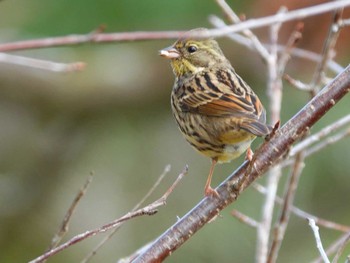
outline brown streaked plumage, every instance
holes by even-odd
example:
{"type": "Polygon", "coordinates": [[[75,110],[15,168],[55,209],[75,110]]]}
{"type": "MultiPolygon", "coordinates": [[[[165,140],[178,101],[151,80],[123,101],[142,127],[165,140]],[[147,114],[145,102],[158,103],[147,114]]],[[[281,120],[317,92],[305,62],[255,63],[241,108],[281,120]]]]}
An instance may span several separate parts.
{"type": "Polygon", "coordinates": [[[212,38],[204,39],[189,38],[185,36],[177,41],[171,46],[160,51],[160,55],[170,59],[172,68],[176,77],[171,96],[171,102],[172,110],[180,130],[188,142],[200,153],[211,158],[212,163],[205,188],[205,195],[218,194],[210,185],[213,172],[216,163],[228,162],[238,157],[248,149],[247,156],[251,156],[250,143],[258,136],[264,136],[270,133],[270,129],[266,124],[266,115],[265,110],[258,97],[253,91],[236,73],[230,63],[225,57],[216,41],[212,38]]]}

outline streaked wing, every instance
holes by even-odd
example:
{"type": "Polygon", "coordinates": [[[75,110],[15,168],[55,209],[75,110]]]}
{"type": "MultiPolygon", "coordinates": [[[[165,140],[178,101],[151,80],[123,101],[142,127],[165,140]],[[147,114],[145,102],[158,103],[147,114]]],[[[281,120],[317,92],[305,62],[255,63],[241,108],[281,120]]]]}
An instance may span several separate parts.
{"type": "Polygon", "coordinates": [[[243,121],[240,124],[242,129],[246,129],[250,132],[259,136],[265,135],[269,133],[269,129],[265,123],[265,111],[259,99],[246,83],[232,70],[228,70],[216,69],[218,70],[207,72],[202,72],[202,75],[198,74],[189,82],[184,84],[182,94],[178,97],[181,110],[185,112],[188,111],[214,117],[236,117],[243,121]]]}

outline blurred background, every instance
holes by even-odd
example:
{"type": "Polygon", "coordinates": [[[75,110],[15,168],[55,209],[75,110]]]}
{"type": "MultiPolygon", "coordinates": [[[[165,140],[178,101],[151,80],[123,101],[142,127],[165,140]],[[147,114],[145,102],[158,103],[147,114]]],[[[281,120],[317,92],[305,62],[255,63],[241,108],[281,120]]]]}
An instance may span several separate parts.
{"type": "MultiPolygon", "coordinates": [[[[171,44],[173,40],[104,44],[94,44],[13,52],[13,54],[65,63],[82,61],[88,64],[83,72],[59,73],[0,63],[0,251],[0,262],[26,262],[43,253],[60,224],[72,200],[91,172],[96,176],[73,217],[67,238],[109,222],[129,211],[151,187],[168,164],[173,168],[148,202],[161,196],[185,166],[189,164],[189,172],[170,197],[167,204],[154,216],[137,218],[125,224],[115,237],[100,250],[91,262],[113,262],[128,255],[155,238],[182,216],[202,198],[204,185],[210,164],[209,160],[197,154],[185,141],[178,130],[170,111],[170,94],[174,78],[168,61],[158,56],[158,50],[171,44]]],[[[69,1],[12,0],[0,2],[0,41],[4,43],[22,40],[74,34],[86,34],[105,24],[107,32],[150,30],[184,30],[200,27],[211,27],[207,19],[210,14],[222,15],[215,1],[190,0],[166,1],[159,0],[141,1],[132,0],[104,1],[81,0],[69,1]]],[[[349,203],[350,166],[349,157],[350,139],[345,139],[307,159],[296,197],[295,205],[315,215],[348,225],[350,214],[349,203]]],[[[254,262],[256,234],[254,230],[231,217],[229,212],[234,208],[259,220],[263,197],[252,189],[248,189],[237,202],[221,213],[222,217],[208,225],[168,259],[168,262],[187,262],[190,256],[192,262],[254,262]]],[[[238,73],[252,86],[267,108],[266,85],[266,68],[259,55],[223,37],[218,41],[238,73]]],[[[292,216],[280,253],[279,262],[305,262],[318,256],[313,236],[306,221],[292,216]]],[[[305,7],[305,1],[227,1],[238,14],[244,13],[248,18],[272,15],[282,4],[291,9],[305,7]]],[[[305,19],[305,34],[299,47],[317,52],[321,52],[331,18],[330,14],[305,19]]],[[[308,95],[285,83],[281,121],[282,125],[308,101],[308,95]]],[[[51,258],[49,262],[79,262],[103,238],[102,234],[78,244],[51,258]]],[[[315,63],[293,57],[287,68],[287,74],[307,82],[311,81],[315,63]]],[[[316,131],[349,113],[350,98],[348,95],[311,130],[316,131]]],[[[349,29],[343,29],[338,42],[336,61],[344,67],[349,63],[349,29]]],[[[217,166],[212,185],[217,185],[241,163],[244,156],[228,164],[217,166]]],[[[341,234],[321,228],[321,233],[325,248],[341,234]]],[[[282,26],[280,44],[285,43],[296,21],[282,26]]],[[[268,41],[268,29],[255,30],[262,41],[268,41]]],[[[284,176],[281,181],[279,194],[283,193],[284,176]]],[[[308,1],[308,6],[322,1],[308,1]]],[[[253,149],[262,141],[256,140],[253,149]]]]}

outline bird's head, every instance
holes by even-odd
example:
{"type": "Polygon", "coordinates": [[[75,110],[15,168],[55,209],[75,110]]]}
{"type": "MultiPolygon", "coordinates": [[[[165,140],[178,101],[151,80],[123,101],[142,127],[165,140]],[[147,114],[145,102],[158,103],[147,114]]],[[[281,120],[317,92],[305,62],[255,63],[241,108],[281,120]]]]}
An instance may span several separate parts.
{"type": "MultiPolygon", "coordinates": [[[[226,62],[226,59],[223,54],[217,42],[212,38],[196,38],[186,37],[186,33],[183,37],[178,40],[172,45],[164,49],[160,50],[160,55],[171,60],[171,65],[173,69],[175,75],[178,77],[194,74],[201,71],[206,68],[214,66],[220,63],[226,62]]],[[[188,32],[189,33],[196,31],[203,31],[207,29],[195,29],[188,32]]]]}

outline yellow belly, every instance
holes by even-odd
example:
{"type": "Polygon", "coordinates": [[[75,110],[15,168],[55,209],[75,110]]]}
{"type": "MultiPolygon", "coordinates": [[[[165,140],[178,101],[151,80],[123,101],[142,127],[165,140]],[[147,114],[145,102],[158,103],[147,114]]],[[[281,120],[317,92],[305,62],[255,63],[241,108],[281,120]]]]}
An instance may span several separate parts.
{"type": "Polygon", "coordinates": [[[218,156],[218,162],[222,163],[226,162],[230,162],[232,160],[237,158],[245,152],[250,146],[252,142],[252,141],[257,137],[252,134],[243,130],[239,130],[241,131],[231,131],[226,133],[221,136],[220,135],[220,139],[225,145],[224,150],[221,155],[218,156]]]}
{"type": "Polygon", "coordinates": [[[252,141],[257,137],[243,130],[237,131],[233,130],[225,133],[221,135],[217,138],[211,140],[212,143],[218,147],[207,147],[203,148],[196,138],[189,136],[184,135],[190,143],[198,152],[207,157],[216,158],[219,163],[225,163],[237,158],[241,155],[248,149],[252,142],[252,141]]]}

